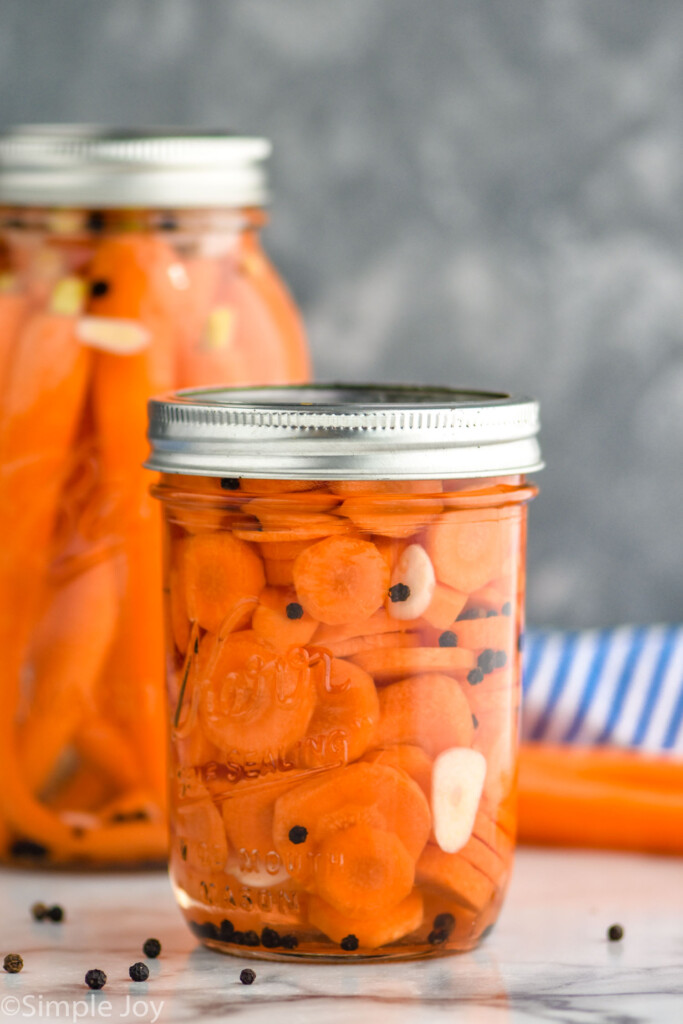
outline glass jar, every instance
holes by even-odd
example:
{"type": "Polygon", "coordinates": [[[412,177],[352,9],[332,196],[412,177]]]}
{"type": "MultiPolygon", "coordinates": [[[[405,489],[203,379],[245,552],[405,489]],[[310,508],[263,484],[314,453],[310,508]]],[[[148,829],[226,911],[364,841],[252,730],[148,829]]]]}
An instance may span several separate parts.
{"type": "Polygon", "coordinates": [[[5,523],[0,572],[0,617],[4,666],[0,690],[3,712],[0,728],[0,860],[46,864],[160,864],[166,859],[166,742],[164,713],[160,519],[142,463],[146,453],[146,401],[152,394],[199,384],[285,383],[309,379],[308,355],[298,312],[259,244],[267,196],[264,162],[271,148],[266,140],[175,132],[130,133],[64,126],[16,129],[0,137],[0,510],[5,523]]]}
{"type": "Polygon", "coordinates": [[[150,403],[151,468],[163,471],[155,492],[164,508],[168,690],[171,745],[171,877],[178,901],[192,930],[212,949],[262,957],[399,958],[468,950],[494,925],[509,877],[515,838],[515,779],[524,607],[526,504],[535,492],[523,474],[541,467],[535,402],[499,395],[434,389],[314,387],[194,391],[150,403]]]}

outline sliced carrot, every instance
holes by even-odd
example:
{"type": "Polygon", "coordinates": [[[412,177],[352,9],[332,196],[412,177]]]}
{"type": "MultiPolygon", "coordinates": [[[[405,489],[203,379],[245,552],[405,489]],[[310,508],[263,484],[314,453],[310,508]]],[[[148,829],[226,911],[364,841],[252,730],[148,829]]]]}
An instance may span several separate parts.
{"type": "Polygon", "coordinates": [[[445,853],[437,846],[430,843],[425,848],[417,864],[416,875],[418,883],[440,889],[451,894],[461,903],[477,911],[482,911],[493,898],[496,891],[496,885],[485,875],[459,853],[451,854],[445,853]]]}
{"type": "Polygon", "coordinates": [[[356,936],[360,949],[375,949],[397,941],[420,928],[424,916],[423,897],[417,892],[413,891],[399,904],[384,909],[380,915],[376,913],[365,917],[350,917],[341,913],[329,904],[314,895],[310,896],[307,902],[309,923],[320,931],[335,943],[341,943],[343,939],[350,935],[356,936]]]}
{"type": "Polygon", "coordinates": [[[461,856],[490,880],[494,885],[498,886],[506,871],[507,864],[495,851],[476,836],[472,835],[465,846],[457,852],[461,856]]]}
{"type": "Polygon", "coordinates": [[[458,620],[452,627],[457,637],[458,646],[475,650],[480,650],[488,648],[505,651],[509,653],[513,651],[515,644],[514,623],[511,616],[497,615],[483,618],[458,620]]]}
{"type": "Polygon", "coordinates": [[[276,800],[288,790],[304,781],[303,773],[294,771],[274,773],[251,780],[242,781],[228,787],[222,805],[222,814],[225,827],[231,846],[239,855],[241,851],[251,855],[258,853],[261,864],[268,865],[268,855],[275,852],[273,846],[273,819],[276,800]]]}
{"type": "Polygon", "coordinates": [[[409,675],[434,672],[448,674],[460,679],[465,678],[467,674],[476,664],[476,657],[473,652],[459,648],[418,647],[410,648],[389,647],[363,652],[353,656],[352,660],[372,675],[377,683],[384,683],[400,679],[409,675]]]}
{"type": "Polygon", "coordinates": [[[293,572],[294,560],[288,561],[280,559],[271,559],[264,556],[263,562],[266,580],[267,585],[271,587],[288,587],[293,586],[294,578],[293,572]]]}
{"type": "Polygon", "coordinates": [[[368,636],[361,636],[342,641],[334,642],[323,645],[335,658],[351,658],[360,653],[387,648],[408,648],[421,646],[421,637],[416,633],[394,632],[396,633],[375,633],[368,636]]]}
{"type": "Polygon", "coordinates": [[[216,633],[235,605],[245,598],[257,598],[265,585],[265,576],[261,560],[250,546],[226,532],[206,534],[198,534],[186,539],[184,551],[184,570],[186,586],[186,603],[190,619],[211,632],[216,633]]]}
{"type": "Polygon", "coordinates": [[[359,823],[396,833],[412,858],[416,859],[425,845],[431,826],[431,818],[427,801],[419,786],[404,774],[388,766],[357,762],[344,767],[325,771],[282,795],[276,802],[273,826],[273,834],[275,845],[290,875],[296,880],[306,884],[312,878],[320,845],[325,837],[359,823]]]}
{"type": "Polygon", "coordinates": [[[190,636],[191,628],[187,607],[187,591],[185,573],[184,551],[181,546],[178,559],[175,564],[171,566],[168,579],[169,599],[168,605],[171,631],[176,647],[182,655],[186,652],[190,636]]]}
{"type": "Polygon", "coordinates": [[[315,875],[315,887],[318,894],[337,911],[347,916],[364,916],[385,911],[403,901],[412,891],[415,872],[415,862],[395,833],[361,824],[328,834],[321,842],[315,875]]]}
{"type": "Polygon", "coordinates": [[[190,868],[219,872],[225,870],[229,849],[224,824],[220,813],[210,798],[206,798],[195,802],[180,805],[175,808],[172,842],[175,847],[180,849],[182,858],[190,868]]]}
{"type": "Polygon", "coordinates": [[[258,639],[270,644],[278,651],[285,651],[292,646],[303,646],[310,641],[317,628],[318,624],[302,607],[298,602],[296,593],[293,588],[283,589],[266,588],[261,593],[252,618],[252,628],[258,639]]]}
{"type": "MultiPolygon", "coordinates": [[[[93,772],[91,763],[85,761],[55,786],[53,782],[45,792],[45,802],[53,812],[58,812],[59,823],[64,824],[64,814],[75,812],[96,813],[99,808],[115,797],[116,790],[111,781],[99,773],[93,772]]],[[[64,849],[74,849],[68,842],[74,838],[70,833],[64,845],[64,849]]],[[[55,856],[55,851],[51,849],[51,858],[55,856]]]]}
{"type": "Polygon", "coordinates": [[[397,744],[388,747],[371,751],[365,755],[365,760],[376,763],[383,764],[404,771],[419,785],[427,800],[431,800],[431,785],[433,761],[421,747],[408,744],[397,744]]]}
{"type": "Polygon", "coordinates": [[[261,755],[283,753],[305,734],[312,715],[316,698],[315,685],[307,659],[298,651],[279,655],[271,647],[253,639],[243,639],[237,634],[226,639],[200,681],[199,719],[206,737],[234,760],[240,762],[261,755]]]}
{"type": "Polygon", "coordinates": [[[342,495],[371,495],[412,494],[436,494],[442,491],[441,481],[437,480],[379,480],[340,480],[328,482],[329,489],[334,493],[342,495]]]}
{"type": "Polygon", "coordinates": [[[351,521],[357,528],[365,533],[374,534],[392,538],[408,538],[421,531],[443,508],[442,502],[435,499],[417,498],[405,501],[374,495],[346,498],[338,512],[351,521]]]}
{"type": "Polygon", "coordinates": [[[95,861],[99,864],[125,865],[138,863],[159,865],[166,861],[168,848],[168,832],[164,821],[128,821],[86,830],[74,848],[54,857],[56,862],[84,862],[95,861]]]}
{"type": "MultiPolygon", "coordinates": [[[[319,482],[315,480],[289,480],[240,478],[240,490],[246,494],[257,496],[264,496],[288,494],[295,492],[307,492],[313,490],[319,490],[320,486],[319,482]]],[[[333,507],[332,503],[328,504],[333,507]]]]}
{"type": "Polygon", "coordinates": [[[467,592],[479,589],[500,574],[504,551],[502,522],[493,517],[494,513],[484,511],[477,513],[458,511],[445,513],[440,521],[429,528],[426,535],[425,545],[433,563],[438,580],[460,591],[467,592]]]}
{"type": "Polygon", "coordinates": [[[413,627],[415,623],[408,621],[401,622],[390,617],[385,608],[381,607],[368,618],[354,618],[346,622],[336,625],[321,624],[316,634],[316,643],[325,646],[357,638],[366,638],[372,635],[387,633],[395,633],[413,627]]]}
{"type": "Polygon", "coordinates": [[[355,760],[363,754],[372,741],[379,718],[379,700],[372,678],[355,665],[335,658],[330,660],[324,658],[314,671],[317,687],[317,701],[306,734],[293,753],[296,763],[308,768],[337,765],[355,760]]]}
{"type": "Polygon", "coordinates": [[[423,618],[434,627],[443,630],[449,629],[467,603],[467,594],[441,583],[437,581],[431,601],[428,607],[423,613],[423,618]]]}
{"type": "Polygon", "coordinates": [[[432,757],[451,747],[466,747],[472,744],[474,729],[469,704],[458,684],[448,676],[434,673],[416,676],[396,683],[379,690],[380,720],[377,736],[379,745],[404,744],[420,746],[432,757]]]}
{"type": "MultiPolygon", "coordinates": [[[[271,535],[267,533],[262,536],[263,546],[261,550],[262,556],[270,560],[281,561],[292,563],[306,548],[310,546],[310,541],[305,540],[301,541],[294,540],[286,541],[273,541],[271,535]]],[[[260,538],[260,534],[255,534],[252,539],[258,544],[260,538]]]]}
{"type": "Polygon", "coordinates": [[[389,582],[389,568],[373,543],[353,538],[333,537],[314,543],[297,557],[294,567],[294,583],[301,605],[318,621],[332,625],[343,623],[351,619],[368,618],[382,604],[389,582]]]}
{"type": "Polygon", "coordinates": [[[514,843],[509,834],[494,821],[487,813],[480,809],[476,815],[473,831],[473,835],[488,846],[505,862],[510,862],[514,849],[514,843]]]}

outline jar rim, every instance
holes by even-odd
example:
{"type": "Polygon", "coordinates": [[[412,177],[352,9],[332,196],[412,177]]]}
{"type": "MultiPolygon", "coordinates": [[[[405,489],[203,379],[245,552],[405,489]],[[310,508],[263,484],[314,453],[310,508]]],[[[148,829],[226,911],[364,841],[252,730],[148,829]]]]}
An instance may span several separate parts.
{"type": "Polygon", "coordinates": [[[269,197],[265,162],[273,150],[269,139],[243,135],[221,129],[195,129],[178,127],[122,128],[79,124],[39,124],[14,126],[0,133],[0,204],[13,205],[100,207],[242,207],[266,205],[269,197]]]}
{"type": "Polygon", "coordinates": [[[270,387],[187,389],[148,402],[150,454],[145,465],[152,470],[191,475],[285,479],[425,479],[479,477],[524,474],[544,467],[537,436],[539,428],[539,402],[523,396],[464,388],[386,384],[319,384],[270,387]]]}

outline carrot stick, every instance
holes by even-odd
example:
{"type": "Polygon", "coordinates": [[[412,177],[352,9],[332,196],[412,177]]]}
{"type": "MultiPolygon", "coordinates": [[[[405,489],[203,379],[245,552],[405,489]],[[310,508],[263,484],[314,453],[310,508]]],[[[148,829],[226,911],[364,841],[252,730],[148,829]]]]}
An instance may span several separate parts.
{"type": "Polygon", "coordinates": [[[93,412],[101,459],[103,492],[113,501],[112,527],[120,556],[121,604],[119,626],[101,685],[99,702],[125,732],[140,757],[145,779],[163,802],[166,792],[166,749],[163,676],[163,619],[161,597],[161,535],[159,511],[148,493],[150,478],[141,466],[146,456],[146,404],[151,395],[172,388],[175,382],[175,334],[174,317],[179,305],[172,272],[178,261],[172,249],[161,239],[151,236],[121,236],[107,238],[99,245],[90,267],[91,291],[86,329],[88,343],[100,348],[96,355],[92,390],[93,412]],[[129,340],[131,329],[143,338],[141,349],[122,355],[113,342],[129,340]]]}
{"type": "Polygon", "coordinates": [[[19,765],[14,722],[19,699],[20,673],[42,589],[59,493],[68,463],[68,456],[83,405],[91,358],[77,340],[74,317],[48,311],[31,317],[21,331],[6,390],[0,434],[0,529],[7,542],[0,548],[0,647],[3,659],[3,714],[0,718],[0,812],[19,833],[51,846],[54,841],[69,839],[70,829],[33,798],[19,765]]]}
{"type": "Polygon", "coordinates": [[[667,758],[656,758],[625,750],[563,747],[541,744],[528,744],[521,747],[519,774],[519,830],[521,842],[683,854],[683,762],[667,758]]]}
{"type": "Polygon", "coordinates": [[[60,753],[72,738],[77,727],[89,712],[95,687],[114,634],[117,616],[116,580],[112,560],[99,563],[67,582],[55,596],[37,631],[32,658],[35,680],[29,715],[20,732],[19,745],[25,778],[33,791],[40,790],[46,782],[60,753]]]}
{"type": "Polygon", "coordinates": [[[118,787],[129,788],[139,784],[141,777],[139,761],[122,731],[112,722],[103,717],[88,716],[81,724],[74,738],[74,744],[77,751],[88,763],[118,787]]]}

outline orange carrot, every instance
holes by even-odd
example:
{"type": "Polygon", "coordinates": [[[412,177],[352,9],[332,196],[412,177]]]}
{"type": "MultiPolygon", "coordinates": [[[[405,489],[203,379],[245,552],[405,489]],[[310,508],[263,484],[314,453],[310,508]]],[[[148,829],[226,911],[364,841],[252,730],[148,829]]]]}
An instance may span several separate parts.
{"type": "Polygon", "coordinates": [[[116,582],[112,561],[104,561],[66,583],[54,597],[36,633],[32,661],[35,680],[29,716],[20,731],[21,761],[27,782],[34,791],[41,789],[47,780],[60,753],[70,740],[81,721],[89,713],[95,688],[113,637],[117,616],[116,582]]]}
{"type": "Polygon", "coordinates": [[[672,758],[654,757],[617,749],[563,747],[543,744],[522,745],[519,766],[519,821],[520,841],[528,843],[638,850],[646,852],[683,854],[683,762],[672,758]]]}

